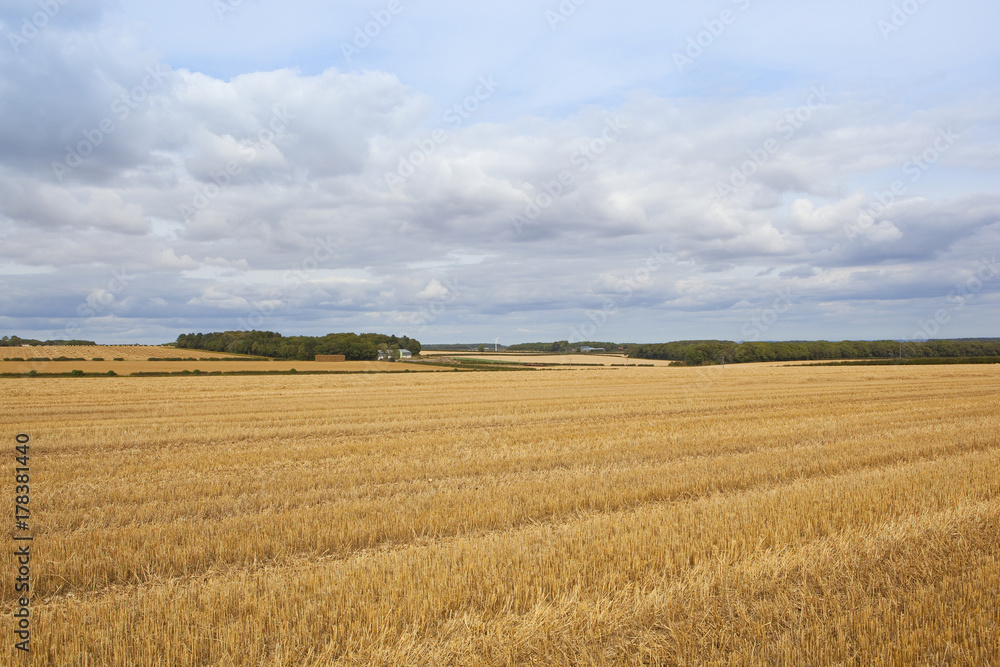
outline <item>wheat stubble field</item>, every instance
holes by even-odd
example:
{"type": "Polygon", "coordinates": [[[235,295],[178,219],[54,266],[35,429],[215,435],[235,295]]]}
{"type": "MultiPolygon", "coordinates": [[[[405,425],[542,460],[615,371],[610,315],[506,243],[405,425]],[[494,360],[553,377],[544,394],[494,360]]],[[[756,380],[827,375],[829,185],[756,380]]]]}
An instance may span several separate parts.
{"type": "MultiPolygon", "coordinates": [[[[13,479],[15,433],[32,437],[33,574],[32,643],[34,665],[786,664],[1000,665],[1000,369],[995,366],[819,368],[745,366],[718,369],[632,368],[372,376],[2,379],[5,441],[3,479],[13,479]]],[[[0,576],[5,629],[14,607],[12,549],[6,549],[0,576]]],[[[5,630],[0,663],[26,665],[5,630]]]]}

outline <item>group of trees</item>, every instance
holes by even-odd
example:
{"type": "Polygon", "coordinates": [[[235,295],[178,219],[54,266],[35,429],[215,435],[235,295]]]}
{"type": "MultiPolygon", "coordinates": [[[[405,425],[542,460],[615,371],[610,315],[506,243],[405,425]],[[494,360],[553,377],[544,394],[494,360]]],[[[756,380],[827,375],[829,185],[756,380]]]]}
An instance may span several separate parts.
{"type": "Polygon", "coordinates": [[[32,339],[23,339],[16,336],[3,336],[0,340],[0,347],[15,347],[24,345],[41,346],[93,346],[97,344],[93,341],[73,340],[49,340],[43,341],[32,339]]]}
{"type": "Polygon", "coordinates": [[[859,359],[873,359],[899,357],[951,357],[1000,356],[1000,339],[961,339],[957,340],[901,341],[888,340],[874,341],[799,341],[777,342],[687,341],[635,346],[630,347],[629,356],[634,358],[682,361],[690,365],[776,361],[859,359]]]}
{"type": "Polygon", "coordinates": [[[344,355],[348,361],[376,360],[380,349],[406,349],[417,355],[421,350],[420,342],[412,338],[372,333],[333,333],[318,337],[308,336],[283,336],[279,333],[264,331],[229,331],[223,332],[181,334],[176,341],[177,348],[193,349],[270,357],[280,359],[313,360],[316,355],[344,355]]]}

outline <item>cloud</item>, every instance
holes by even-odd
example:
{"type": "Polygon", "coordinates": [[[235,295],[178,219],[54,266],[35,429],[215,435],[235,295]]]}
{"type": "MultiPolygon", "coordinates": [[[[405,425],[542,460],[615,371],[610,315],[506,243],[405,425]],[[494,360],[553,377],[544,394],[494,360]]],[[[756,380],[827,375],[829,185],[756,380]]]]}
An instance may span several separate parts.
{"type": "Polygon", "coordinates": [[[69,189],[42,181],[14,176],[0,178],[0,197],[3,201],[4,215],[16,224],[55,231],[70,227],[85,229],[95,229],[126,234],[144,234],[150,229],[140,204],[126,202],[118,191],[107,187],[80,187],[69,189]]]}
{"type": "MultiPolygon", "coordinates": [[[[862,36],[856,25],[875,25],[877,12],[858,1],[822,11],[831,33],[809,41],[780,27],[806,11],[788,4],[758,7],[707,51],[685,77],[670,69],[670,56],[706,18],[698,8],[641,4],[643,22],[594,5],[553,33],[536,6],[519,0],[491,10],[460,9],[461,21],[434,4],[407,12],[354,63],[343,62],[337,46],[360,17],[348,7],[305,2],[317,20],[302,26],[292,13],[249,3],[222,23],[201,5],[181,3],[167,15],[153,3],[73,1],[19,53],[0,51],[0,266],[16,267],[4,275],[4,326],[63,326],[80,304],[112,296],[115,320],[88,323],[98,332],[143,330],[153,339],[178,329],[236,327],[254,312],[266,313],[267,327],[287,331],[425,327],[424,338],[480,339],[504,325],[531,337],[561,339],[610,297],[618,306],[600,338],[658,340],[683,334],[737,337],[747,308],[789,283],[797,286],[797,315],[785,319],[793,337],[819,336],[844,321],[842,308],[868,310],[868,301],[892,302],[897,315],[872,326],[906,328],[982,249],[1000,242],[1000,200],[995,196],[1000,126],[991,45],[968,46],[994,8],[981,5],[976,24],[928,5],[920,19],[967,29],[938,47],[935,74],[918,74],[912,63],[935,62],[910,35],[887,47],[876,31],[862,36]],[[444,113],[473,95],[485,75],[501,85],[456,125],[444,113]],[[916,173],[913,164],[949,126],[960,138],[916,173]],[[666,257],[647,281],[627,286],[653,249],[666,257]],[[829,94],[795,125],[787,125],[819,85],[829,94]],[[115,271],[133,276],[121,291],[108,287],[115,271]],[[750,173],[725,196],[719,192],[742,169],[750,173]],[[441,304],[430,323],[423,314],[431,302],[441,304]],[[837,44],[847,38],[858,51],[845,54],[837,44]],[[871,223],[847,233],[868,210],[871,223]]],[[[0,21],[9,33],[35,4],[19,0],[0,9],[0,21]]],[[[973,307],[984,327],[996,322],[990,285],[973,307]]]]}
{"type": "Polygon", "coordinates": [[[159,252],[153,265],[152,268],[163,270],[191,270],[199,268],[199,264],[188,255],[178,257],[173,248],[165,248],[159,252]]]}
{"type": "Polygon", "coordinates": [[[228,310],[237,309],[250,310],[251,305],[245,298],[226,293],[216,287],[207,287],[200,296],[188,300],[187,305],[196,306],[204,306],[216,309],[223,309],[228,310]]]}
{"type": "Polygon", "coordinates": [[[428,283],[427,287],[418,293],[416,297],[423,299],[439,299],[448,295],[449,290],[440,283],[437,279],[433,279],[428,283]]]}
{"type": "Polygon", "coordinates": [[[836,233],[842,231],[844,227],[855,223],[861,211],[867,207],[868,200],[864,193],[859,191],[847,198],[826,206],[817,209],[811,200],[803,198],[797,199],[791,204],[789,216],[789,220],[793,227],[799,231],[806,233],[836,233]]]}
{"type": "Polygon", "coordinates": [[[204,264],[211,266],[244,270],[249,269],[249,263],[244,259],[237,259],[231,260],[220,257],[206,257],[203,261],[204,264]]]}
{"type": "Polygon", "coordinates": [[[809,266],[802,266],[783,271],[778,274],[780,278],[811,278],[819,272],[817,268],[809,266]]]}

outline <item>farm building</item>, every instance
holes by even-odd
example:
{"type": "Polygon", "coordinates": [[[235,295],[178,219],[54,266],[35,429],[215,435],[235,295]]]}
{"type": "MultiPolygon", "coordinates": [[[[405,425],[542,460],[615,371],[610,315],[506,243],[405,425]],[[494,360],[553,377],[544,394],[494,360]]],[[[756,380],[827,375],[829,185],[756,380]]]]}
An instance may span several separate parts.
{"type": "Polygon", "coordinates": [[[315,361],[320,362],[346,362],[346,355],[315,355],[315,361]]]}
{"type": "Polygon", "coordinates": [[[605,348],[597,348],[586,346],[580,346],[580,352],[584,353],[599,352],[605,352],[605,348]]]}
{"type": "Polygon", "coordinates": [[[395,351],[391,350],[379,350],[378,355],[378,360],[382,361],[386,360],[391,361],[398,359],[409,359],[413,357],[411,351],[404,349],[399,349],[398,353],[394,354],[395,351]]]}

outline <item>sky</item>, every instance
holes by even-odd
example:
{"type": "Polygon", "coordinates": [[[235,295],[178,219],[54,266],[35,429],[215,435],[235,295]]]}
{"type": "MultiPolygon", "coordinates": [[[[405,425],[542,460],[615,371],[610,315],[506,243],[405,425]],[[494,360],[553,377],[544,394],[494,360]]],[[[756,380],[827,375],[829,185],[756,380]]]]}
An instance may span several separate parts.
{"type": "Polygon", "coordinates": [[[3,0],[0,4],[0,333],[42,339],[82,338],[103,343],[164,343],[186,332],[258,329],[299,336],[351,331],[407,335],[425,343],[571,341],[920,339],[1000,336],[1000,46],[995,37],[1000,5],[988,0],[844,0],[834,3],[751,0],[675,3],[640,0],[508,0],[502,3],[386,0],[329,3],[312,0],[3,0]]]}

